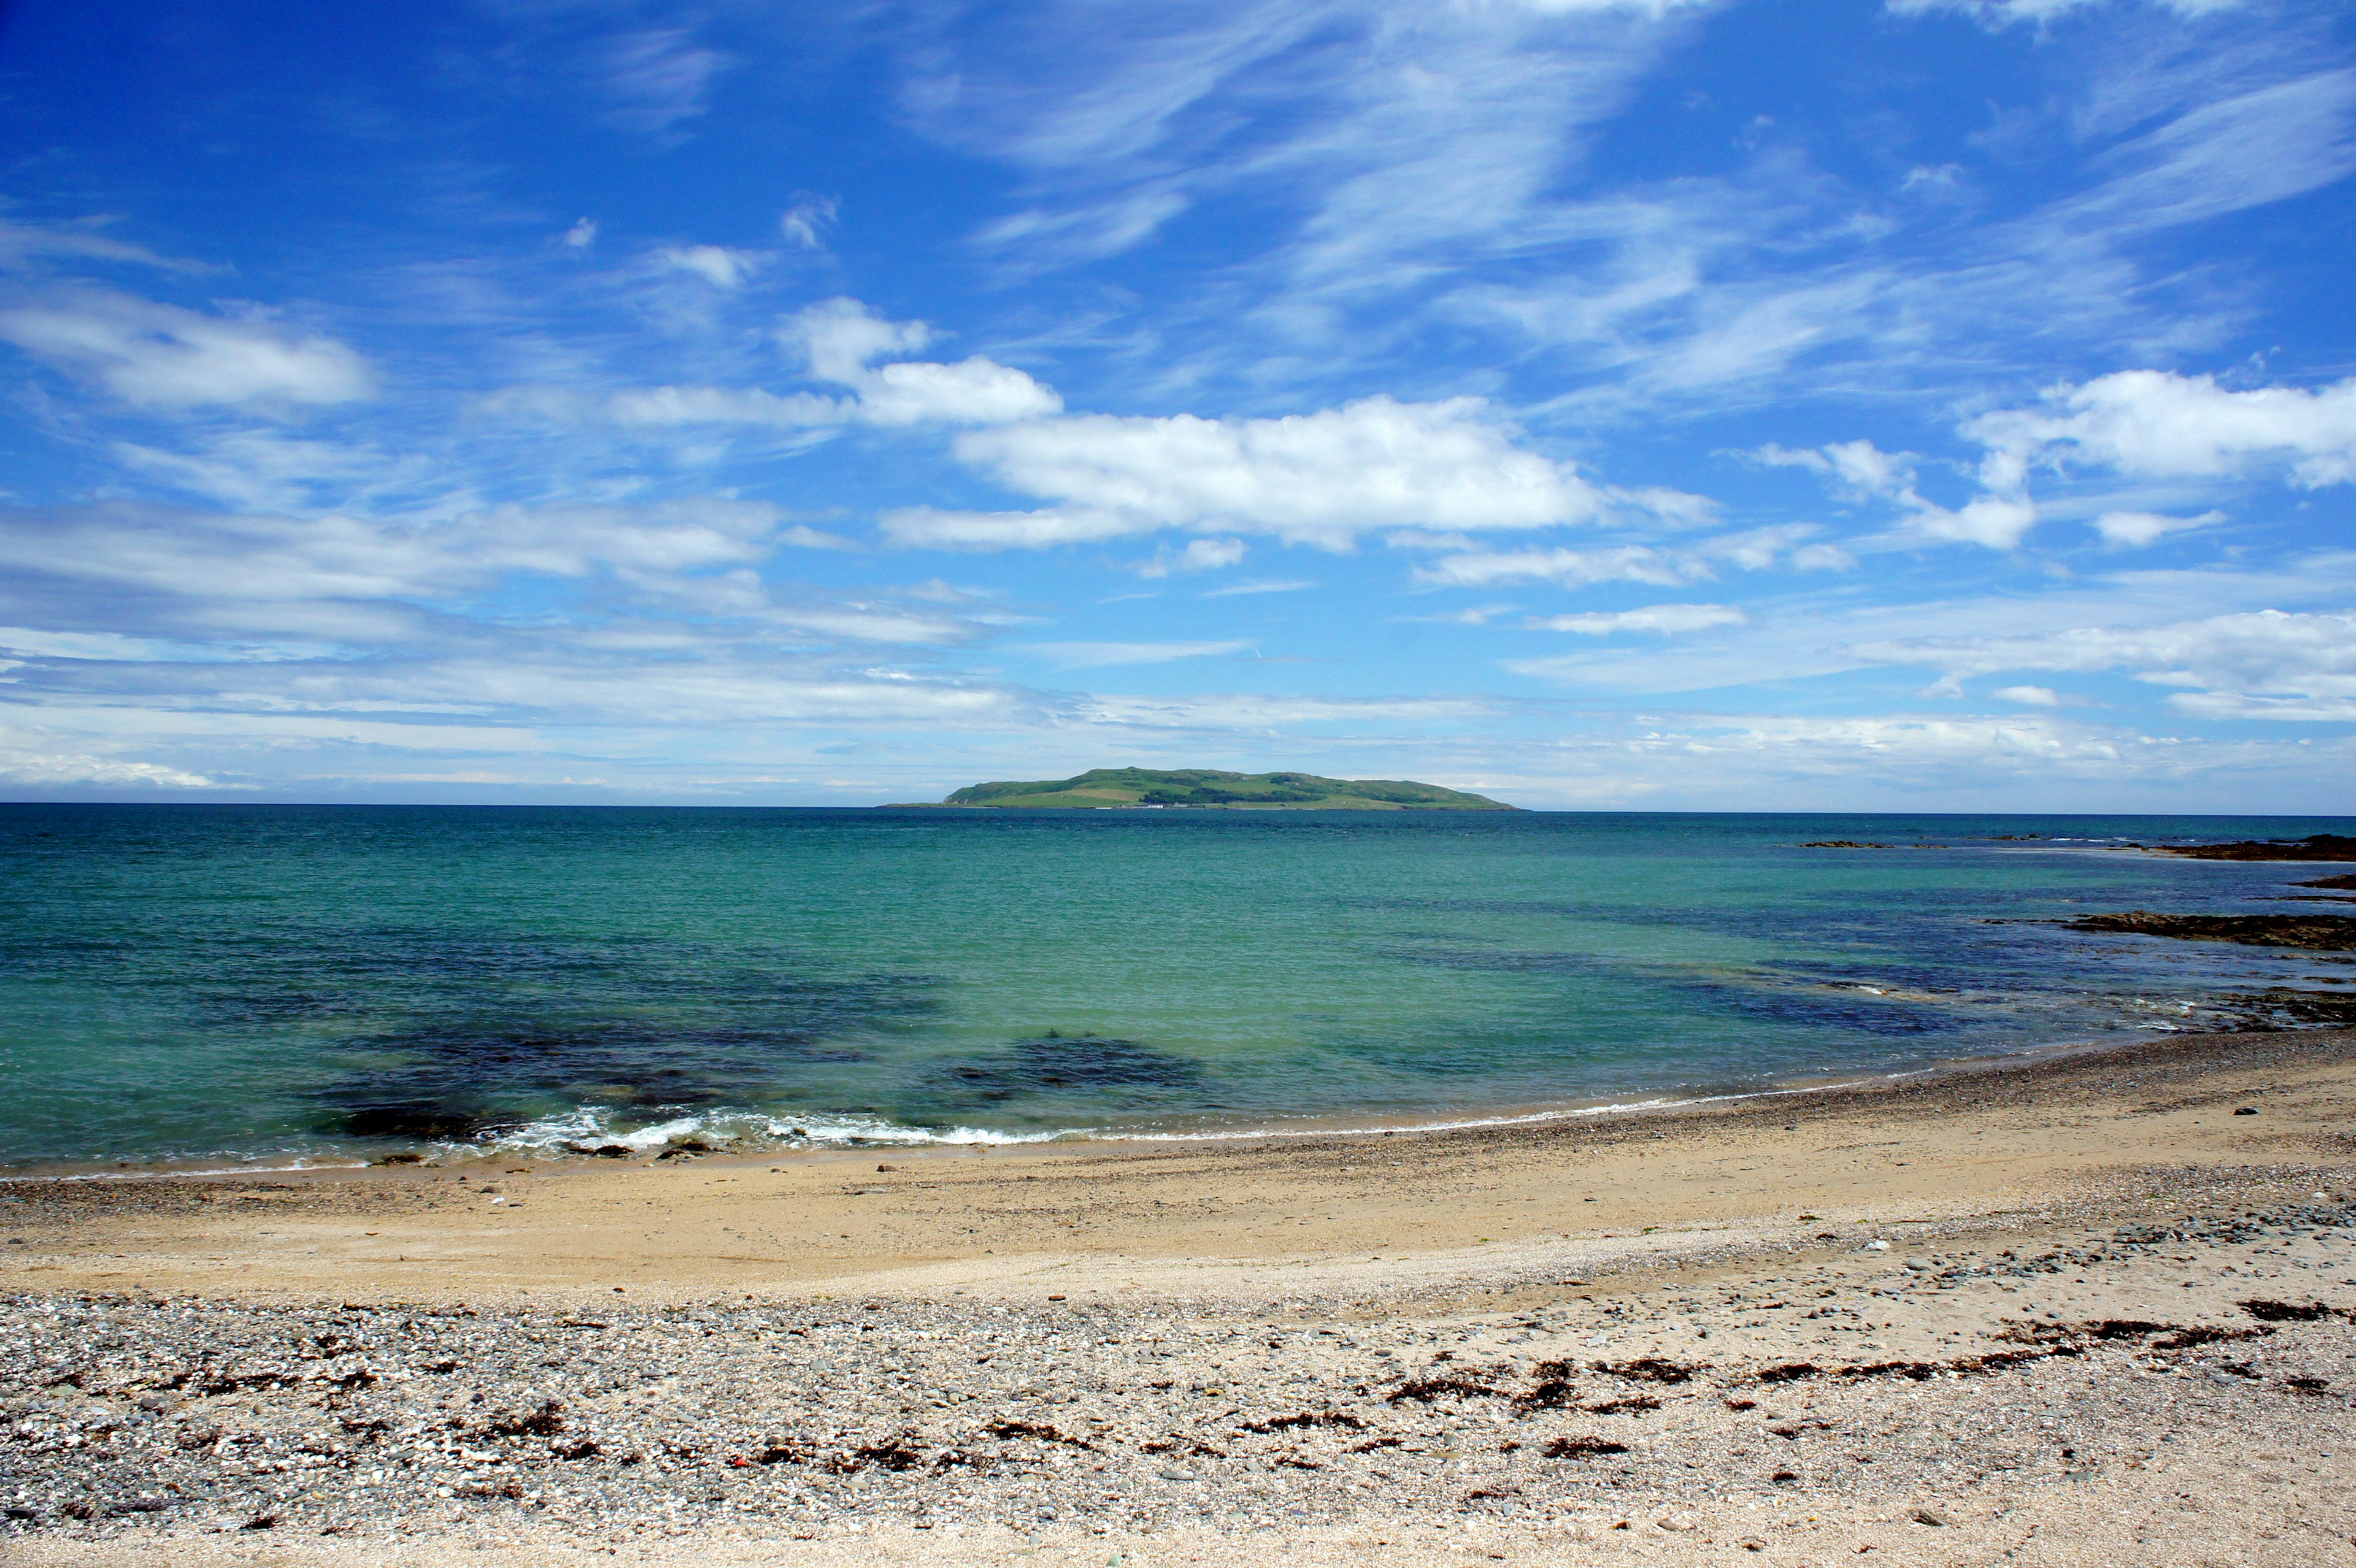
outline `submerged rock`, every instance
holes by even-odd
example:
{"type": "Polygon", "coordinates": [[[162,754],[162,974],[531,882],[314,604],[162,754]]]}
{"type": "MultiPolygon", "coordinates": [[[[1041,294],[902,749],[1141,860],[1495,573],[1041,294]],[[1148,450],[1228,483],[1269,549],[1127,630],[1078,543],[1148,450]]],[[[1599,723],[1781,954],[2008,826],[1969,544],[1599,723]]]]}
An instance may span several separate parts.
{"type": "Polygon", "coordinates": [[[2257,945],[2285,946],[2326,951],[2356,951],[2356,917],[2313,915],[2215,916],[2169,914],[2146,911],[2134,911],[2122,913],[2087,915],[2066,923],[2067,929],[2084,932],[2125,933],[2257,945]]]}
{"type": "Polygon", "coordinates": [[[2318,834],[2297,840],[2246,840],[2206,845],[2158,847],[2165,853],[2194,859],[2244,861],[2356,861],[2356,837],[2318,834]]]}

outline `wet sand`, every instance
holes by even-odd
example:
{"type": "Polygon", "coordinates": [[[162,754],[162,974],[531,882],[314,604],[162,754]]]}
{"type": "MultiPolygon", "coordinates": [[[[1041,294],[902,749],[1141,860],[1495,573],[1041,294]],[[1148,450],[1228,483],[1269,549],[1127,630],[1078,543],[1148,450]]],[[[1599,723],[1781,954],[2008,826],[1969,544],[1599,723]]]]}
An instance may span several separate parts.
{"type": "Polygon", "coordinates": [[[1507,1127],[1235,1144],[1136,1145],[62,1183],[0,1187],[0,1323],[20,1347],[0,1384],[6,1552],[24,1563],[544,1561],[1023,1562],[1830,1562],[2258,1563],[2356,1562],[2347,1443],[2356,1285],[2356,1032],[2186,1037],[1805,1094],[1507,1127]]]}

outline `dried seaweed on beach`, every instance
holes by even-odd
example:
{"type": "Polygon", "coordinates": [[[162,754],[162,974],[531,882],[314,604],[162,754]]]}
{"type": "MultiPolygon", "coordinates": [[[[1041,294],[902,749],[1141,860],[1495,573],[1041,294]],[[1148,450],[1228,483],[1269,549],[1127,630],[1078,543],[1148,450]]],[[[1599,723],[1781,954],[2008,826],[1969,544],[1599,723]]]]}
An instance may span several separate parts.
{"type": "Polygon", "coordinates": [[[1028,1437],[1045,1442],[1067,1445],[1091,1452],[1097,1451],[1094,1445],[1082,1439],[1063,1433],[1052,1424],[1014,1420],[1001,1420],[991,1423],[985,1429],[988,1435],[1001,1439],[1028,1437]]]}
{"type": "Polygon", "coordinates": [[[1396,1404],[1406,1402],[1430,1403],[1442,1397],[1470,1398],[1497,1396],[1501,1392],[1494,1384],[1461,1377],[1438,1377],[1409,1380],[1385,1395],[1387,1402],[1396,1404]]]}
{"type": "Polygon", "coordinates": [[[1606,1439],[1590,1436],[1555,1439],[1540,1452],[1547,1458],[1578,1458],[1629,1453],[1628,1445],[1606,1439]]]}
{"type": "Polygon", "coordinates": [[[2242,1301],[2238,1305],[2244,1312],[2262,1322],[2269,1323],[2318,1321],[2335,1316],[2342,1316],[2356,1319],[2356,1309],[2336,1308],[2321,1302],[2297,1304],[2261,1298],[2242,1301]]]}
{"type": "Polygon", "coordinates": [[[1346,1412],[1328,1411],[1321,1413],[1303,1413],[1293,1415],[1244,1424],[1239,1430],[1248,1433],[1265,1435],[1285,1430],[1309,1428],[1319,1426],[1337,1426],[1362,1431],[1366,1424],[1362,1419],[1346,1412]]]}
{"type": "Polygon", "coordinates": [[[1704,1364],[1685,1364],[1653,1356],[1647,1356],[1619,1363],[1598,1360],[1590,1363],[1593,1371],[1624,1380],[1667,1384],[1679,1384],[1691,1381],[1695,1374],[1706,1369],[1704,1364]]]}

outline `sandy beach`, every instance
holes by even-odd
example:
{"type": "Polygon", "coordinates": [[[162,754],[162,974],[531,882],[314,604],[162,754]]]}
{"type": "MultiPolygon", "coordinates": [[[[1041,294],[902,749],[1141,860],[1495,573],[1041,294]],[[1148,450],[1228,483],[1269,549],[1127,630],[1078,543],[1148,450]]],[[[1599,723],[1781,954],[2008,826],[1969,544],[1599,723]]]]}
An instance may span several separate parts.
{"type": "Polygon", "coordinates": [[[738,1562],[1804,1563],[2301,1563],[2356,1561],[2349,1403],[2356,1384],[2356,1032],[2320,1030],[2172,1038],[1773,1097],[1500,1127],[1218,1143],[1035,1147],[10,1183],[0,1189],[1,1496],[9,1560],[29,1563],[738,1562]]]}

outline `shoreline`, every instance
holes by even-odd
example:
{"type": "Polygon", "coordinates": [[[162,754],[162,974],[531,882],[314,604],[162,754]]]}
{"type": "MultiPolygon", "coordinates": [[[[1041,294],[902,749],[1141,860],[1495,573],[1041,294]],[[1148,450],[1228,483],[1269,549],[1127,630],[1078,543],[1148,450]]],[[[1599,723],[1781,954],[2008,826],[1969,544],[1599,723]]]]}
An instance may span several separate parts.
{"type": "Polygon", "coordinates": [[[7,1187],[0,1217],[0,1471],[5,1552],[36,1566],[182,1565],[444,1563],[849,1564],[1260,1561],[1419,1568],[1476,1561],[1818,1563],[1869,1549],[1877,1562],[2160,1568],[2203,1561],[2308,1568],[2356,1546],[2347,1328],[2356,1308],[2356,1031],[2324,1029],[2135,1040],[1813,1093],[1511,1126],[1225,1144],[854,1151],[629,1165],[356,1170],[7,1187]]]}
{"type": "MultiPolygon", "coordinates": [[[[1166,1146],[1201,1147],[1443,1133],[1529,1126],[1620,1115],[1676,1114],[1720,1105],[1837,1093],[1921,1079],[2025,1067],[2051,1060],[2130,1050],[2169,1040],[2337,1031],[2345,1025],[2303,1024],[2268,1030],[2227,1031],[2154,1030],[2035,1044],[2019,1049],[1932,1059],[1913,1066],[1851,1070],[1776,1080],[1762,1086],[1684,1094],[1665,1090],[1601,1101],[1519,1103],[1393,1120],[1380,1113],[1302,1118],[1297,1124],[1208,1128],[1201,1131],[1102,1132],[1090,1128],[1032,1135],[980,1129],[990,1136],[967,1139],[912,1127],[908,1143],[884,1139],[722,1147],[679,1157],[699,1164],[714,1160],[755,1161],[833,1155],[904,1157],[1028,1149],[1079,1153],[1166,1146]]],[[[524,1160],[556,1170],[610,1168],[622,1161],[587,1154],[547,1154],[488,1144],[448,1146],[370,1157],[361,1150],[329,1150],[284,1157],[288,1163],[222,1164],[230,1156],[190,1156],[186,1160],[60,1162],[0,1168],[0,1186],[85,1181],[149,1181],[314,1174],[328,1171],[387,1170],[524,1160]]],[[[668,1144],[632,1146],[626,1163],[642,1164],[659,1157],[668,1144]]]]}

